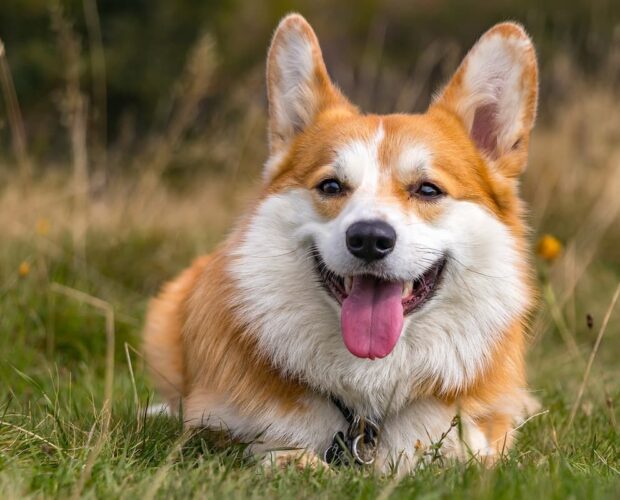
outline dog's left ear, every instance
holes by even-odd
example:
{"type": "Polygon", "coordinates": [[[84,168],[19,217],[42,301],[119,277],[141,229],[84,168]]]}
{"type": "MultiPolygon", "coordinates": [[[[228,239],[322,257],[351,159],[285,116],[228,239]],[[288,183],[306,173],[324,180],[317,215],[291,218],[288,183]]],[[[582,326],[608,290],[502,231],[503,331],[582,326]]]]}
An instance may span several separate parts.
{"type": "Polygon", "coordinates": [[[267,89],[269,108],[269,142],[271,159],[267,163],[265,174],[267,179],[273,176],[276,162],[272,160],[286,151],[295,136],[311,124],[318,114],[331,107],[340,106],[350,109],[352,107],[332,83],[327,72],[317,37],[308,22],[300,14],[290,14],[281,21],[274,34],[268,55],[267,66],[267,89]]]}
{"type": "Polygon", "coordinates": [[[499,172],[508,177],[515,177],[525,169],[530,132],[535,121],[538,89],[538,76],[536,54],[531,40],[520,25],[513,23],[500,23],[485,33],[469,52],[444,90],[440,93],[433,106],[447,108],[461,119],[471,139],[484,156],[499,172]]]}

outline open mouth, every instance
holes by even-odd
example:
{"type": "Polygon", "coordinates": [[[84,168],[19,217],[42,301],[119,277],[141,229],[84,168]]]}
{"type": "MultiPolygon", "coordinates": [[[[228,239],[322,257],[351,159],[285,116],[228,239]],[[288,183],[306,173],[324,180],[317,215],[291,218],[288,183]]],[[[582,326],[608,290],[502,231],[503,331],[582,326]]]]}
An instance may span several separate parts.
{"type": "Polygon", "coordinates": [[[359,357],[373,359],[385,357],[393,350],[400,336],[405,316],[419,309],[433,296],[440,284],[447,257],[441,257],[416,279],[409,281],[391,281],[369,274],[350,276],[339,276],[328,269],[316,248],[313,252],[317,274],[323,287],[341,306],[341,326],[344,343],[351,353],[359,357]]]}
{"type": "MultiPolygon", "coordinates": [[[[440,280],[446,261],[446,257],[441,257],[419,277],[412,281],[402,282],[401,300],[403,307],[403,312],[405,316],[410,314],[418,309],[427,301],[431,298],[440,284],[440,280]]],[[[327,268],[318,251],[314,249],[313,254],[315,262],[315,266],[322,285],[337,302],[342,305],[345,300],[350,294],[354,280],[353,276],[342,277],[332,272],[327,268]]],[[[379,283],[393,283],[371,275],[365,275],[361,277],[370,280],[374,280],[379,283]]]]}

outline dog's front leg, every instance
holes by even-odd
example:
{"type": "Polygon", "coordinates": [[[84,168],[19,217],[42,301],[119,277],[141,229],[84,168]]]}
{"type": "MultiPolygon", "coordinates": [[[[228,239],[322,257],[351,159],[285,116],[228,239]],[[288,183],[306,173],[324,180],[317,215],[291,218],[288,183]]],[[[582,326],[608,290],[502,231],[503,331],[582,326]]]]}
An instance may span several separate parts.
{"type": "Polygon", "coordinates": [[[458,449],[459,434],[455,419],[456,411],[454,407],[433,398],[427,398],[414,401],[384,420],[379,437],[379,446],[375,463],[375,469],[381,473],[394,473],[401,475],[415,472],[417,468],[426,463],[454,456],[458,449]]]}
{"type": "Polygon", "coordinates": [[[276,399],[272,404],[251,412],[246,412],[228,402],[228,398],[203,391],[195,390],[185,401],[184,419],[189,427],[202,427],[226,430],[235,441],[250,443],[247,449],[250,456],[254,457],[264,466],[283,468],[292,465],[298,468],[311,468],[327,467],[326,463],[320,458],[331,443],[335,433],[346,428],[346,422],[337,408],[325,398],[314,394],[308,394],[299,399],[297,407],[284,409],[276,399]]]}

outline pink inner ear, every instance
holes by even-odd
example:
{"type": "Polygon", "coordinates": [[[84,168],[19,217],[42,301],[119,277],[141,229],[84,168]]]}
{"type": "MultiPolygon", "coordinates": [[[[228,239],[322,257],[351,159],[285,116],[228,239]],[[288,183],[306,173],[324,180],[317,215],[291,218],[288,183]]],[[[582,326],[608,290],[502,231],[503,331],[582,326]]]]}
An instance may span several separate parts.
{"type": "Polygon", "coordinates": [[[496,103],[492,103],[483,105],[477,108],[475,112],[470,135],[475,144],[484,152],[488,154],[494,159],[498,157],[497,144],[498,136],[497,138],[498,129],[496,117],[498,112],[498,107],[496,103]]]}

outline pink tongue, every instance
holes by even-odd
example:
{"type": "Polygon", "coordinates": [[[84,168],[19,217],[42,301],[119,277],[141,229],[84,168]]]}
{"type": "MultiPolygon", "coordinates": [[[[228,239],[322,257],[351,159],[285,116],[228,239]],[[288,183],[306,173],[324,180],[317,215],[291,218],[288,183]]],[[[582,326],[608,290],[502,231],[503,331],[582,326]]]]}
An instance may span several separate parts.
{"type": "Polygon", "coordinates": [[[344,342],[349,351],[357,357],[374,359],[385,357],[393,350],[402,330],[403,322],[403,308],[401,299],[402,283],[382,281],[372,277],[362,276],[355,276],[353,280],[351,291],[342,304],[341,317],[341,327],[344,342]]]}

